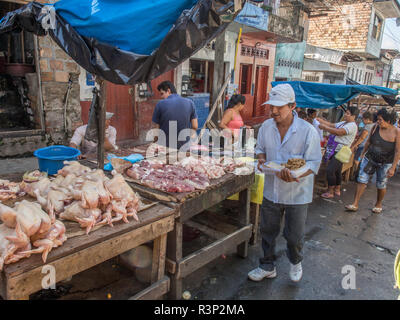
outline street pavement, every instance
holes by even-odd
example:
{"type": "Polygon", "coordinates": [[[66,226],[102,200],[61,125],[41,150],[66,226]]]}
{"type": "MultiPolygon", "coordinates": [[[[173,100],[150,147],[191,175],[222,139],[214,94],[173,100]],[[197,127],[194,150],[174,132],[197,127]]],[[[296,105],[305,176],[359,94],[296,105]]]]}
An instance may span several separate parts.
{"type": "Polygon", "coordinates": [[[247,279],[247,273],[258,265],[258,260],[261,254],[261,242],[250,248],[248,259],[241,259],[233,253],[212,263],[185,279],[185,289],[190,291],[193,299],[252,299],[256,300],[283,299],[309,300],[320,299],[327,300],[386,299],[390,300],[397,299],[398,293],[394,288],[393,266],[396,253],[400,248],[400,222],[399,215],[400,193],[400,174],[389,180],[388,190],[383,205],[384,211],[379,215],[372,213],[371,209],[375,205],[376,193],[375,183],[369,185],[362,199],[358,213],[349,213],[344,210],[344,204],[352,203],[356,184],[352,182],[344,185],[341,198],[325,200],[314,194],[314,200],[309,208],[303,265],[303,279],[298,283],[292,282],[289,277],[289,263],[285,252],[286,242],[281,234],[277,241],[277,277],[273,279],[265,279],[260,282],[254,282],[247,279]],[[352,288],[349,270],[355,270],[355,289],[352,288]]]}

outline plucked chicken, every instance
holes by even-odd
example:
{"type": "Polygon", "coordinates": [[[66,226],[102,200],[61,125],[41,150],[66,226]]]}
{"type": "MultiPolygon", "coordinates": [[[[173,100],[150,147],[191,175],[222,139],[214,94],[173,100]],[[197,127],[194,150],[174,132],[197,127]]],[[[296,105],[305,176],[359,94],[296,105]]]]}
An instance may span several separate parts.
{"type": "Polygon", "coordinates": [[[61,221],[57,220],[51,225],[51,227],[46,234],[45,234],[43,238],[33,241],[33,246],[37,247],[34,249],[20,252],[20,254],[24,254],[28,255],[38,253],[42,253],[42,258],[43,262],[46,262],[48,254],[52,249],[62,245],[67,239],[66,234],[65,236],[66,229],[64,225],[61,221]]]}
{"type": "Polygon", "coordinates": [[[10,228],[3,224],[0,225],[0,272],[3,268],[4,264],[9,264],[17,261],[23,258],[30,256],[30,253],[21,253],[31,249],[31,245],[29,237],[23,232],[19,224],[17,223],[15,228],[10,228]]]}

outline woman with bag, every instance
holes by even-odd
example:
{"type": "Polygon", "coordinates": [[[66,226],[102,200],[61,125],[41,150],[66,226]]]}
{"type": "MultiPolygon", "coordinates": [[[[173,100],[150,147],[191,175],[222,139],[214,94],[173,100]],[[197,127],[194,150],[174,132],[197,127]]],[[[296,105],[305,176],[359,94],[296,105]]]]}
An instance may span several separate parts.
{"type": "Polygon", "coordinates": [[[358,128],[355,119],[357,118],[359,110],[355,107],[349,107],[346,111],[342,122],[336,123],[332,123],[320,118],[316,118],[320,123],[319,128],[328,132],[331,134],[329,138],[324,156],[324,160],[325,162],[329,161],[327,167],[328,190],[320,196],[324,198],[333,198],[335,195],[340,196],[340,192],[342,177],[342,164],[349,160],[349,154],[351,158],[351,152],[349,147],[353,142],[356,136],[358,128]]]}
{"type": "Polygon", "coordinates": [[[344,206],[349,211],[358,211],[359,201],[372,175],[376,172],[377,201],[372,211],[378,214],[382,212],[382,202],[386,192],[387,179],[394,175],[397,164],[400,158],[400,130],[394,126],[397,116],[395,112],[390,113],[384,108],[377,112],[377,123],[372,130],[365,145],[360,157],[362,160],[357,181],[358,183],[353,204],[344,206]]]}

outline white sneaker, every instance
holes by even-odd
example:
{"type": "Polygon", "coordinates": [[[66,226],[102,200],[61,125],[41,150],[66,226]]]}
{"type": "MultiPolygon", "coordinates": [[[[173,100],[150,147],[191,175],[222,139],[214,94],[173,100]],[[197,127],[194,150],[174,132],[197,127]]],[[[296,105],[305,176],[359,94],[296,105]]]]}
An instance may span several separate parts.
{"type": "Polygon", "coordinates": [[[275,278],[277,275],[276,268],[275,268],[271,271],[266,271],[263,269],[259,267],[249,272],[248,275],[249,279],[250,279],[254,281],[260,281],[264,279],[265,278],[275,278]]]}
{"type": "Polygon", "coordinates": [[[290,263],[290,273],[289,271],[290,278],[292,281],[297,282],[302,278],[302,267],[301,262],[295,265],[294,265],[290,263]]]}

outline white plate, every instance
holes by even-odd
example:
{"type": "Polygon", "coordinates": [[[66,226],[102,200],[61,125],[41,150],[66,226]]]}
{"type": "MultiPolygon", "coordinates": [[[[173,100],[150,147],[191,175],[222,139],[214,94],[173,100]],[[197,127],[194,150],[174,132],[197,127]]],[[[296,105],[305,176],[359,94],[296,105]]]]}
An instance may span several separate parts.
{"type": "MultiPolygon", "coordinates": [[[[265,163],[262,167],[262,171],[266,174],[275,174],[285,168],[285,167],[281,164],[286,162],[270,161],[265,163]]],[[[305,165],[304,166],[298,169],[290,171],[292,176],[296,178],[308,171],[308,167],[309,166],[305,165]]]]}

